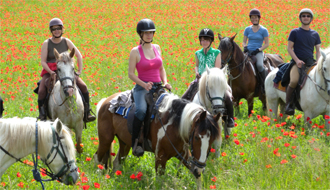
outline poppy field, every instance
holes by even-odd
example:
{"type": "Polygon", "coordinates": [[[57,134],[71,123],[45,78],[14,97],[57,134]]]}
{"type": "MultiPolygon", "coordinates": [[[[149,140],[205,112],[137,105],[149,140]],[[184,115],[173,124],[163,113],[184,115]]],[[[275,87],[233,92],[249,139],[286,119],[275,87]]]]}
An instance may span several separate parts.
{"type": "MultiPolygon", "coordinates": [[[[215,41],[211,46],[216,49],[219,44],[218,33],[223,37],[237,35],[235,40],[242,49],[243,30],[251,24],[247,15],[252,8],[258,8],[261,12],[260,24],[268,29],[270,44],[265,52],[281,55],[287,63],[291,59],[287,51],[287,40],[291,30],[300,26],[298,15],[301,8],[310,8],[315,14],[310,27],[318,32],[322,41],[321,48],[326,48],[330,46],[329,20],[330,10],[328,1],[284,0],[250,0],[182,1],[178,0],[158,1],[141,1],[69,0],[65,1],[19,0],[15,1],[3,0],[0,4],[0,36],[0,95],[4,101],[4,118],[19,117],[38,117],[37,95],[33,91],[41,77],[40,51],[42,43],[51,36],[48,26],[50,20],[55,17],[62,19],[65,30],[63,36],[70,39],[80,51],[83,57],[83,71],[80,76],[87,85],[90,95],[92,109],[95,113],[98,101],[115,93],[132,89],[135,85],[128,77],[128,60],[131,49],[139,44],[139,37],[136,32],[136,24],[143,18],[152,19],[157,27],[153,42],[161,46],[163,62],[167,75],[168,82],[173,86],[172,93],[181,96],[195,77],[195,51],[200,50],[198,35],[200,30],[207,27],[215,32],[215,41]]],[[[326,130],[325,124],[330,122],[330,116],[304,120],[303,113],[296,110],[295,116],[287,117],[281,113],[279,119],[270,119],[262,108],[261,101],[255,98],[253,115],[247,116],[247,101],[239,102],[240,112],[235,111],[235,125],[230,136],[224,137],[220,157],[216,159],[212,148],[202,178],[202,188],[207,189],[330,189],[330,131],[326,130]]],[[[76,155],[76,163],[79,168],[80,178],[74,186],[66,186],[58,182],[45,182],[45,189],[192,189],[197,187],[193,175],[176,159],[172,159],[167,163],[165,175],[157,176],[154,169],[155,161],[154,154],[146,152],[142,158],[136,158],[130,153],[124,164],[117,171],[105,170],[104,165],[95,165],[93,158],[99,144],[96,123],[91,121],[83,131],[82,145],[84,153],[76,155]]],[[[34,180],[30,167],[17,162],[8,169],[0,180],[0,189],[38,189],[42,186],[34,180]]],[[[21,159],[28,165],[33,165],[31,155],[21,159]]],[[[116,155],[118,148],[116,138],[112,155],[116,155]]]]}

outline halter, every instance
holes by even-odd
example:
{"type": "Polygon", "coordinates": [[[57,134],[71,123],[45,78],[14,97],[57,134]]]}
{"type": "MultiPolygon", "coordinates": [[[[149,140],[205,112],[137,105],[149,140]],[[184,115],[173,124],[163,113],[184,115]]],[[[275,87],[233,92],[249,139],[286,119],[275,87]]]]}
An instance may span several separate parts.
{"type": "MultiPolygon", "coordinates": [[[[52,181],[56,180],[61,181],[61,179],[60,178],[70,170],[71,173],[76,172],[78,168],[77,167],[72,170],[71,171],[70,168],[72,163],[74,163],[74,160],[68,161],[68,159],[66,155],[62,144],[61,141],[64,137],[59,137],[53,126],[53,122],[51,125],[53,136],[53,142],[54,144],[49,154],[48,155],[46,160],[41,159],[51,172],[49,172],[46,170],[42,171],[48,176],[52,178],[51,179],[45,180],[41,179],[41,177],[38,169],[42,168],[38,165],[38,157],[37,159],[38,151],[38,124],[36,121],[36,130],[35,134],[36,142],[36,157],[34,160],[34,155],[32,154],[34,166],[34,169],[32,170],[33,174],[35,180],[41,183],[42,187],[44,190],[44,186],[43,181],[52,181]],[[54,174],[49,166],[50,163],[54,160],[57,155],[57,153],[61,156],[62,160],[65,164],[57,174],[54,174]],[[47,165],[47,161],[55,149],[56,149],[56,152],[52,160],[47,165]],[[60,149],[59,151],[59,146],[61,147],[62,151],[60,149]],[[57,144],[55,143],[58,142],[57,144]]],[[[0,145],[0,149],[8,155],[17,161],[27,165],[27,164],[21,161],[21,158],[17,158],[11,154],[1,146],[0,145]]]]}
{"type": "Polygon", "coordinates": [[[223,108],[223,110],[225,106],[223,104],[219,105],[215,105],[213,104],[213,100],[217,100],[218,99],[222,100],[222,102],[224,102],[224,98],[225,94],[223,97],[211,97],[210,92],[209,94],[208,81],[207,79],[206,84],[206,94],[208,99],[211,103],[211,107],[214,111],[215,110],[223,108]]]}
{"type": "MultiPolygon", "coordinates": [[[[68,77],[66,76],[62,78],[57,77],[59,78],[59,79],[64,92],[65,94],[65,91],[69,88],[75,89],[75,77],[68,77]],[[65,80],[70,80],[72,82],[73,86],[71,85],[69,85],[63,86],[63,81],[65,80]]],[[[67,96],[65,99],[59,106],[61,106],[65,103],[68,98],[67,96]]],[[[55,102],[55,99],[54,100],[55,102]]]]}

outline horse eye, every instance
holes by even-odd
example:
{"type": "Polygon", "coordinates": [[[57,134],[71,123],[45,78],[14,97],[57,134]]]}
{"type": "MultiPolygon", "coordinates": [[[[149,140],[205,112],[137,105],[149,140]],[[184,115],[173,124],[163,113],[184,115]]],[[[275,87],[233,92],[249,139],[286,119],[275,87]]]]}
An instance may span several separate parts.
{"type": "Polygon", "coordinates": [[[62,70],[58,68],[57,70],[60,72],[62,70]]]}
{"type": "Polygon", "coordinates": [[[326,68],[324,68],[324,71],[326,71],[326,68]]]}
{"type": "Polygon", "coordinates": [[[200,139],[196,136],[195,135],[195,140],[199,140],[200,139]]]}

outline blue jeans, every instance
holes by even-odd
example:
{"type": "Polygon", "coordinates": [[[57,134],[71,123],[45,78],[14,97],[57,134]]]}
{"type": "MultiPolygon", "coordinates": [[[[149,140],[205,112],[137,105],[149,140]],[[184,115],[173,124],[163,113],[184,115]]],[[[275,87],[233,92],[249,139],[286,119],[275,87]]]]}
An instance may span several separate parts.
{"type": "MultiPolygon", "coordinates": [[[[144,121],[145,115],[146,115],[147,107],[147,103],[145,99],[145,95],[149,92],[148,91],[144,89],[144,88],[137,84],[136,84],[134,88],[133,96],[134,98],[136,111],[135,109],[135,115],[140,121],[144,121]]],[[[157,86],[158,83],[154,83],[151,90],[152,92],[156,90],[157,86]]]]}

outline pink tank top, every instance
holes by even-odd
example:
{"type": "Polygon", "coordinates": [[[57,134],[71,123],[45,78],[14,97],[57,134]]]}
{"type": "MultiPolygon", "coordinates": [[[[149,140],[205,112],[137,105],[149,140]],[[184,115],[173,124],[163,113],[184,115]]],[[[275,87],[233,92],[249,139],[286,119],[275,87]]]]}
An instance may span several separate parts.
{"type": "Polygon", "coordinates": [[[138,73],[138,78],[143,81],[148,82],[161,82],[160,73],[160,71],[159,71],[162,65],[162,59],[154,45],[152,45],[156,57],[152,59],[146,59],[144,55],[143,50],[141,45],[138,46],[139,53],[141,57],[140,61],[136,64],[136,68],[138,73]]]}

